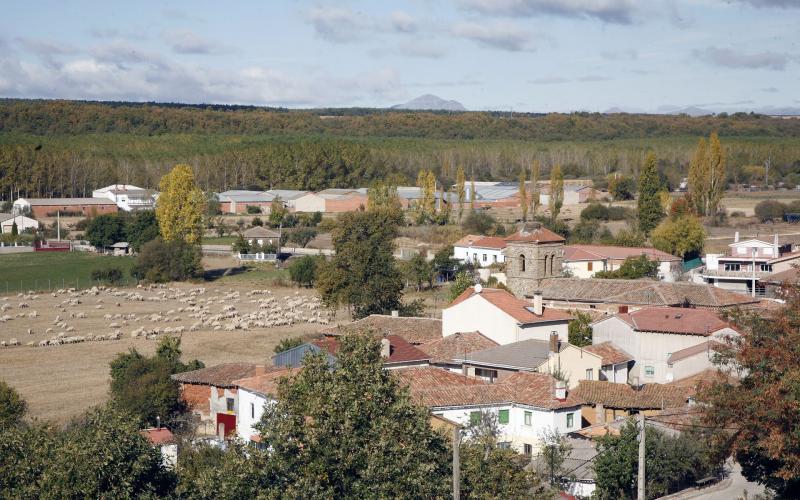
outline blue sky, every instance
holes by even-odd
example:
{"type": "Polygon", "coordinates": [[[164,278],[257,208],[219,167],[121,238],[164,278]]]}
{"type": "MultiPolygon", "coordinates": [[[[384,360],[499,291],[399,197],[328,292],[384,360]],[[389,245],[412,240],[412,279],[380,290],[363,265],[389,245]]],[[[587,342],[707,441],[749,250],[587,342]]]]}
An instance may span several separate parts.
{"type": "Polygon", "coordinates": [[[337,106],[388,106],[428,93],[462,102],[467,108],[524,111],[603,111],[613,108],[652,112],[695,106],[716,110],[745,110],[800,106],[800,0],[422,0],[403,2],[352,1],[322,2],[250,0],[173,2],[41,1],[0,1],[0,96],[80,99],[230,103],[298,107],[337,106]]]}

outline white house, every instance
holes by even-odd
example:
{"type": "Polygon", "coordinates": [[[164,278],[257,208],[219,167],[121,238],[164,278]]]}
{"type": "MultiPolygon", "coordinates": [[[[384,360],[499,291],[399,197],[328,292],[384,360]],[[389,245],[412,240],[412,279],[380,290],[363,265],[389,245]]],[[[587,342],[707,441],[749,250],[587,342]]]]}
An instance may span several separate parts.
{"type": "Polygon", "coordinates": [[[774,236],[773,242],[751,239],[739,241],[739,232],[735,232],[734,243],[729,245],[729,250],[723,254],[708,253],[705,257],[705,266],[701,274],[703,281],[718,287],[739,292],[745,292],[752,295],[764,296],[765,290],[764,284],[758,282],[774,272],[778,272],[789,269],[800,257],[800,253],[792,253],[792,248],[790,244],[780,246],[778,235],[774,236]]]}
{"type": "MultiPolygon", "coordinates": [[[[669,360],[672,356],[680,351],[705,343],[710,340],[722,340],[739,334],[730,325],[711,310],[670,307],[649,307],[604,318],[592,324],[594,344],[609,342],[616,348],[630,354],[633,359],[633,365],[630,369],[629,378],[637,377],[640,383],[664,383],[673,381],[675,375],[669,360]]],[[[711,367],[710,359],[705,367],[711,367]]]]}
{"type": "Polygon", "coordinates": [[[632,363],[634,357],[623,350],[617,347],[611,342],[602,342],[585,347],[584,350],[592,353],[601,357],[601,368],[599,380],[615,383],[629,383],[628,379],[629,367],[632,363]]]}
{"type": "Polygon", "coordinates": [[[401,379],[409,386],[412,398],[429,408],[432,413],[462,425],[467,425],[488,416],[496,420],[498,426],[500,443],[530,456],[540,448],[542,435],[546,431],[555,431],[564,434],[581,429],[581,401],[549,375],[529,372],[518,372],[497,383],[489,384],[477,379],[461,376],[442,369],[429,367],[408,369],[397,372],[401,379]]]}
{"type": "Polygon", "coordinates": [[[260,435],[254,427],[261,420],[264,410],[276,402],[275,396],[280,378],[289,377],[298,372],[298,369],[280,368],[271,368],[264,374],[238,380],[234,382],[238,388],[238,406],[236,414],[237,422],[236,429],[237,437],[246,443],[261,443],[260,435]]]}
{"type": "Polygon", "coordinates": [[[278,246],[280,241],[280,235],[278,232],[259,226],[255,226],[245,230],[242,234],[244,239],[251,245],[256,243],[261,246],[270,245],[278,246]]]}
{"type": "Polygon", "coordinates": [[[652,261],[658,262],[658,278],[665,281],[672,282],[681,274],[682,259],[657,249],[644,247],[627,247],[596,245],[566,245],[564,249],[563,268],[573,276],[579,278],[593,278],[598,271],[615,271],[622,265],[627,258],[635,258],[643,255],[652,261]]]}
{"type": "Polygon", "coordinates": [[[26,230],[38,230],[40,224],[35,219],[22,215],[16,215],[4,213],[0,213],[0,234],[11,234],[14,223],[16,223],[18,232],[21,233],[26,230]]]}
{"type": "Polygon", "coordinates": [[[568,324],[572,317],[567,312],[550,308],[543,308],[541,295],[535,295],[532,303],[518,298],[505,290],[486,288],[477,285],[467,289],[446,308],[442,312],[442,335],[446,336],[461,332],[478,331],[496,343],[502,345],[530,339],[549,341],[551,334],[556,334],[561,342],[568,342],[568,324]]]}
{"type": "Polygon", "coordinates": [[[154,209],[157,195],[151,191],[133,185],[121,184],[114,184],[92,191],[92,197],[97,198],[107,198],[116,203],[119,208],[125,211],[131,211],[147,209],[154,209]]]}
{"type": "Polygon", "coordinates": [[[503,250],[506,246],[505,239],[498,237],[490,237],[475,235],[467,235],[453,244],[454,258],[464,263],[471,262],[477,267],[486,267],[496,263],[505,263],[505,256],[503,250]]]}

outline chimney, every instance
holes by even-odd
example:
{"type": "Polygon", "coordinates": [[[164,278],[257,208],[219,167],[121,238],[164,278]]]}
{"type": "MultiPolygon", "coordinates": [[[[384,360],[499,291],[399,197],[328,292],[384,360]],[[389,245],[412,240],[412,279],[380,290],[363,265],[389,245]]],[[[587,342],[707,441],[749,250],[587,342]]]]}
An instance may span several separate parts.
{"type": "Polygon", "coordinates": [[[557,333],[555,332],[551,332],[549,339],[549,349],[550,353],[558,353],[559,351],[559,338],[557,333]]]}
{"type": "Polygon", "coordinates": [[[734,237],[734,243],[738,243],[740,239],[740,236],[738,231],[736,231],[734,237]]]}
{"type": "Polygon", "coordinates": [[[381,357],[385,359],[389,358],[391,354],[391,346],[390,342],[388,338],[384,338],[382,339],[381,340],[381,357]]]}
{"type": "Polygon", "coordinates": [[[533,295],[533,312],[540,317],[543,313],[543,302],[542,295],[541,291],[535,291],[533,295]]]}
{"type": "Polygon", "coordinates": [[[391,313],[391,317],[394,318],[398,318],[399,316],[399,311],[397,310],[392,310],[391,313]]]}
{"type": "Polygon", "coordinates": [[[254,376],[261,376],[265,374],[265,369],[267,368],[263,365],[256,365],[254,371],[254,376]]]}
{"type": "Polygon", "coordinates": [[[595,409],[596,415],[596,419],[595,423],[602,424],[606,423],[606,414],[604,405],[601,403],[597,403],[595,409]]]}
{"type": "Polygon", "coordinates": [[[556,380],[555,383],[554,398],[560,401],[565,401],[567,397],[567,392],[566,383],[560,380],[556,380]]]}

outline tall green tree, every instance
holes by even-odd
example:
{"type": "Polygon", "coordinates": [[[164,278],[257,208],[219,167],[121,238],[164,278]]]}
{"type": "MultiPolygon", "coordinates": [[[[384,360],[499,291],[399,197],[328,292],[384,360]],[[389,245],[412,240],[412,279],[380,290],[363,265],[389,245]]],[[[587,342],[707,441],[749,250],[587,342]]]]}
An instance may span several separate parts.
{"type": "Polygon", "coordinates": [[[726,158],[725,153],[718,136],[716,132],[712,132],[709,141],[709,145],[707,201],[707,213],[712,216],[716,216],[719,209],[719,205],[726,188],[727,180],[726,158]]]}
{"type": "Polygon", "coordinates": [[[708,146],[705,138],[700,138],[689,166],[688,177],[688,195],[695,213],[699,215],[705,215],[707,204],[707,192],[709,167],[708,162],[708,146]]]}
{"type": "Polygon", "coordinates": [[[551,169],[550,184],[550,189],[549,204],[551,220],[555,221],[557,218],[563,205],[564,195],[564,179],[561,167],[560,165],[556,165],[551,169]]]}
{"type": "Polygon", "coordinates": [[[531,213],[532,217],[536,217],[538,208],[541,202],[539,183],[540,179],[540,164],[539,160],[534,160],[531,165],[530,179],[531,189],[530,204],[531,202],[531,213]]]}
{"type": "Polygon", "coordinates": [[[415,285],[418,291],[421,291],[424,283],[432,285],[435,274],[432,262],[428,262],[421,254],[415,254],[410,260],[403,262],[402,268],[406,279],[415,285]]]}
{"type": "Polygon", "coordinates": [[[648,235],[658,224],[663,219],[665,215],[661,202],[660,194],[664,188],[659,175],[657,167],[657,161],[654,153],[650,152],[647,156],[639,178],[639,196],[637,204],[639,224],[639,228],[644,234],[648,235]]]}
{"type": "Polygon", "coordinates": [[[519,186],[518,193],[522,214],[522,218],[523,222],[527,221],[528,212],[529,204],[528,206],[529,197],[527,193],[526,184],[526,172],[524,168],[520,171],[519,182],[519,186]]]}
{"type": "Polygon", "coordinates": [[[568,325],[568,337],[569,343],[579,347],[584,347],[592,344],[592,329],[590,325],[592,321],[591,317],[588,313],[577,310],[573,312],[573,318],[568,325]]]}
{"type": "Polygon", "coordinates": [[[397,214],[385,211],[347,212],[341,216],[332,236],[335,253],[331,260],[319,267],[316,279],[316,286],[328,307],[348,306],[354,318],[359,318],[376,313],[386,313],[399,308],[403,285],[402,277],[397,267],[393,256],[395,239],[400,221],[397,214]]]}
{"type": "Polygon", "coordinates": [[[296,259],[292,259],[289,269],[290,278],[297,284],[304,287],[312,287],[315,281],[318,267],[321,265],[321,259],[317,256],[306,255],[296,259]]]}
{"type": "Polygon", "coordinates": [[[650,259],[645,255],[640,255],[636,257],[627,257],[623,262],[618,269],[611,271],[600,271],[594,274],[596,278],[621,279],[639,279],[643,278],[656,279],[658,275],[659,261],[650,259]]]}
{"type": "Polygon", "coordinates": [[[458,214],[458,221],[460,222],[462,218],[464,210],[464,205],[466,197],[466,180],[465,173],[463,167],[459,164],[456,174],[456,192],[459,205],[458,214]]]}
{"type": "Polygon", "coordinates": [[[293,378],[280,381],[277,391],[277,404],[267,407],[257,428],[265,445],[270,448],[268,469],[274,473],[274,493],[287,498],[305,497],[324,498],[436,498],[448,495],[450,470],[447,439],[430,427],[428,411],[413,403],[408,393],[391,372],[384,369],[378,340],[372,335],[360,333],[343,336],[337,355],[337,369],[332,371],[323,355],[309,355],[304,358],[304,367],[293,378]]]}
{"type": "Polygon", "coordinates": [[[664,220],[651,234],[651,240],[654,247],[663,251],[682,258],[699,254],[704,246],[706,233],[701,221],[695,215],[687,214],[664,220]]]}
{"type": "Polygon", "coordinates": [[[368,197],[367,210],[375,211],[376,210],[388,210],[400,212],[402,209],[401,203],[398,195],[396,186],[381,181],[377,181],[368,190],[368,197]]]}
{"type": "Polygon", "coordinates": [[[206,200],[205,196],[196,183],[191,167],[185,164],[178,164],[170,172],[162,177],[159,183],[160,194],[156,206],[156,215],[159,223],[160,233],[166,241],[182,240],[191,245],[199,244],[204,232],[203,218],[206,211],[206,200]]]}
{"type": "Polygon", "coordinates": [[[94,246],[100,248],[108,247],[117,242],[125,241],[126,236],[125,223],[119,215],[115,214],[105,214],[92,218],[87,227],[85,234],[87,240],[94,246]]]}
{"type": "Polygon", "coordinates": [[[144,244],[160,236],[160,231],[155,212],[152,210],[144,210],[136,212],[128,218],[125,224],[125,228],[126,238],[132,249],[138,252],[144,244]]]}

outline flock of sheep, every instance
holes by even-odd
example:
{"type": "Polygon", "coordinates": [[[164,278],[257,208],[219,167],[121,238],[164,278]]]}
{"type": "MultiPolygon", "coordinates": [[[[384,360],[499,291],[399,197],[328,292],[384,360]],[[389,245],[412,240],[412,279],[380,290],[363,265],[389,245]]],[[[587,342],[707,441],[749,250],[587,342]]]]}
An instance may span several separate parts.
{"type": "MultiPolygon", "coordinates": [[[[61,299],[51,311],[56,314],[51,325],[43,333],[50,337],[45,340],[23,342],[28,346],[51,346],[89,341],[121,340],[127,331],[131,338],[154,339],[161,335],[207,330],[228,332],[237,330],[244,331],[305,323],[329,324],[331,316],[318,297],[296,293],[278,298],[269,290],[250,290],[243,294],[239,291],[209,290],[204,287],[194,288],[174,288],[163,285],[140,286],[133,290],[99,287],[84,290],[60,289],[50,294],[52,298],[61,299]],[[123,312],[93,314],[91,310],[122,308],[125,303],[152,302],[157,310],[156,303],[167,303],[175,301],[176,307],[168,310],[147,313],[123,312]],[[107,321],[104,333],[87,333],[80,320],[107,321]],[[240,311],[238,307],[253,309],[249,312],[240,311]],[[190,326],[175,324],[190,322],[190,326]]],[[[41,302],[42,295],[31,293],[18,294],[15,301],[8,297],[0,297],[0,323],[31,321],[44,316],[30,306],[41,302]]],[[[0,341],[0,347],[17,346],[24,344],[17,338],[0,341]]],[[[25,328],[28,335],[36,333],[32,328],[25,328]]]]}

